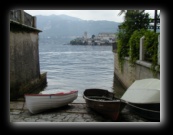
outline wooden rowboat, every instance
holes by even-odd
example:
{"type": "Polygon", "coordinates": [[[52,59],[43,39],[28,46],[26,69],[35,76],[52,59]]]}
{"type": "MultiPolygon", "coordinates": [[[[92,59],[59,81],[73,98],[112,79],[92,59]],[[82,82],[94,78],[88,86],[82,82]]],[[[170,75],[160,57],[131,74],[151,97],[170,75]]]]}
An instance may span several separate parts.
{"type": "Polygon", "coordinates": [[[72,102],[76,99],[78,95],[78,91],[76,90],[69,91],[65,90],[45,90],[47,91],[43,91],[38,94],[25,94],[25,100],[26,106],[31,113],[34,114],[42,112],[46,110],[60,107],[64,106],[72,102]]]}
{"type": "Polygon", "coordinates": [[[90,108],[95,111],[103,115],[104,117],[109,118],[114,121],[117,121],[119,114],[121,110],[121,100],[117,98],[115,98],[113,93],[108,91],[109,90],[99,89],[86,89],[83,94],[83,98],[85,99],[87,107],[90,108]]]}

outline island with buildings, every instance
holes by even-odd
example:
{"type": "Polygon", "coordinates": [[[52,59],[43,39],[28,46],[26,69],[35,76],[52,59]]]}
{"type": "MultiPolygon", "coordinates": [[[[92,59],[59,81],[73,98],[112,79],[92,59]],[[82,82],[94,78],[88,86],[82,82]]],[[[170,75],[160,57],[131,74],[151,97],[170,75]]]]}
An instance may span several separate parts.
{"type": "Polygon", "coordinates": [[[92,35],[89,39],[87,33],[88,32],[84,32],[84,33],[83,37],[78,37],[70,41],[70,44],[73,45],[111,45],[115,43],[116,41],[116,34],[114,33],[100,33],[97,35],[92,35]]]}

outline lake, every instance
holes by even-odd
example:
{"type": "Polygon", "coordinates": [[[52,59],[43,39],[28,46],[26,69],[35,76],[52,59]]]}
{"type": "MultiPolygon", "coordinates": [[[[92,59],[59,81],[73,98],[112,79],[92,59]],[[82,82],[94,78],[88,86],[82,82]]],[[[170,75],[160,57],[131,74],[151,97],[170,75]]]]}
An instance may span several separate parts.
{"type": "Polygon", "coordinates": [[[112,46],[102,46],[80,45],[67,45],[52,43],[53,44],[43,43],[39,42],[39,50],[40,68],[41,72],[47,72],[47,86],[43,89],[46,90],[56,89],[71,90],[78,90],[79,94],[77,95],[82,96],[85,89],[92,88],[97,88],[106,89],[109,91],[113,92],[119,97],[124,93],[124,89],[120,83],[114,78],[114,55],[112,51],[112,46]]]}

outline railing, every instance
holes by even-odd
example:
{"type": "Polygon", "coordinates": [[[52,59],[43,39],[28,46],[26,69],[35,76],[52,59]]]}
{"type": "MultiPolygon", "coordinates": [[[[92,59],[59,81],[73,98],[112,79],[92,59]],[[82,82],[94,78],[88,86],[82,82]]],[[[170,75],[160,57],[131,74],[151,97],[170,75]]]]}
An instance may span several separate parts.
{"type": "Polygon", "coordinates": [[[11,10],[10,13],[10,20],[12,20],[18,22],[18,23],[26,25],[32,27],[36,28],[36,17],[32,16],[28,14],[22,10],[11,10]]]}

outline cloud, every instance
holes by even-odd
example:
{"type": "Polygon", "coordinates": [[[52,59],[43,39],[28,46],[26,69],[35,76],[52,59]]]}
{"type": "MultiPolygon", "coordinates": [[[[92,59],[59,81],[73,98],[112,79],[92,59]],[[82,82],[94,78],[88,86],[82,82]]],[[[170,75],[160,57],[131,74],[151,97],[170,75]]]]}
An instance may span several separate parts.
{"type": "MultiPolygon", "coordinates": [[[[121,11],[119,10],[23,10],[26,12],[34,16],[37,15],[59,15],[63,14],[68,15],[70,16],[79,18],[85,20],[95,20],[93,21],[100,20],[104,20],[118,22],[123,22],[124,20],[124,16],[123,14],[119,16],[118,13],[121,11]]],[[[154,10],[146,10],[145,12],[149,13],[151,17],[154,17],[154,10]]],[[[158,14],[160,11],[161,10],[158,10],[158,14]]]]}
{"type": "Polygon", "coordinates": [[[58,15],[63,14],[79,18],[85,20],[104,20],[118,22],[123,22],[123,16],[118,16],[119,10],[26,10],[24,11],[34,16],[37,15],[53,15],[51,14],[58,15]]]}

